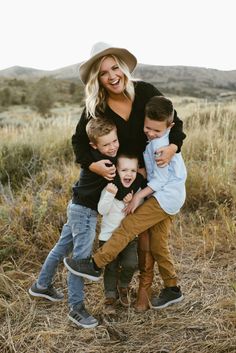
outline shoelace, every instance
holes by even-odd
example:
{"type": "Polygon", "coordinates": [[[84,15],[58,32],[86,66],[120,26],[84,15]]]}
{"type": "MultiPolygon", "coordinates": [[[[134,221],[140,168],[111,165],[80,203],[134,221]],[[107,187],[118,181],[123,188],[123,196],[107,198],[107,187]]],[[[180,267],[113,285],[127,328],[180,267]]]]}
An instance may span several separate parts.
{"type": "Polygon", "coordinates": [[[88,318],[90,316],[84,306],[81,306],[81,308],[76,310],[74,315],[73,315],[76,319],[81,318],[88,318]]]}
{"type": "Polygon", "coordinates": [[[55,289],[51,284],[47,289],[48,292],[52,294],[56,294],[57,293],[55,289]]]}

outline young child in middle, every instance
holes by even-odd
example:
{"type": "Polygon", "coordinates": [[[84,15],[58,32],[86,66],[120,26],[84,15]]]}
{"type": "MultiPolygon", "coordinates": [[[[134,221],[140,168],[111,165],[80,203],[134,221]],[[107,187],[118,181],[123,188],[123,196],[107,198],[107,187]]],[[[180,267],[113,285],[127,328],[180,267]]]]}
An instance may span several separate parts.
{"type": "MultiPolygon", "coordinates": [[[[99,236],[99,243],[101,247],[111,236],[113,232],[120,224],[125,215],[124,209],[132,199],[134,193],[140,190],[144,180],[142,175],[138,173],[138,159],[135,154],[127,152],[120,152],[117,157],[116,172],[116,176],[112,182],[108,184],[103,190],[98,205],[98,212],[102,215],[101,228],[99,236]]],[[[130,306],[129,291],[129,287],[135,271],[138,265],[137,250],[137,237],[118,254],[117,258],[110,263],[106,265],[103,278],[105,294],[105,312],[108,314],[114,314],[118,297],[121,304],[126,307],[130,306]]]]}

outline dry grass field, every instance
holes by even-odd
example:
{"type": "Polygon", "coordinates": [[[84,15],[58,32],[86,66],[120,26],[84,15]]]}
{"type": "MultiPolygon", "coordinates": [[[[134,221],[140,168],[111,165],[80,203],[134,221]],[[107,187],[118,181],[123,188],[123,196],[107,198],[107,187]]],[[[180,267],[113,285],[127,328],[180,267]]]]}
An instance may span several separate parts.
{"type": "MultiPolygon", "coordinates": [[[[79,167],[74,164],[70,140],[78,118],[73,110],[56,112],[54,117],[46,120],[27,110],[10,111],[0,116],[0,176],[2,180],[0,194],[0,353],[170,353],[236,353],[236,163],[236,102],[215,103],[191,98],[179,98],[173,97],[179,115],[183,118],[187,135],[183,149],[183,155],[188,169],[187,192],[186,204],[175,220],[170,241],[185,298],[182,302],[162,310],[149,310],[143,314],[137,314],[132,307],[126,309],[117,304],[117,315],[108,318],[103,312],[103,291],[102,282],[96,283],[86,282],[86,306],[99,319],[100,325],[94,329],[80,329],[69,322],[67,318],[68,311],[66,297],[63,302],[56,304],[31,298],[28,289],[37,276],[45,257],[57,239],[65,219],[66,206],[70,196],[71,186],[79,174],[79,167]]],[[[66,271],[62,264],[55,279],[55,285],[67,294],[66,271]]],[[[152,290],[157,293],[162,285],[157,270],[152,290]]],[[[132,283],[131,296],[134,301],[138,282],[138,272],[132,283]]]]}

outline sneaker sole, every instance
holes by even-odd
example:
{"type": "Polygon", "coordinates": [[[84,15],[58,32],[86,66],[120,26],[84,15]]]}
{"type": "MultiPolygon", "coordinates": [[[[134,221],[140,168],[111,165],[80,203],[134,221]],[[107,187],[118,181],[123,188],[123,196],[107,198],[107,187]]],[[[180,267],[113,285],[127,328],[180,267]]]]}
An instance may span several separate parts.
{"type": "Polygon", "coordinates": [[[98,326],[98,322],[96,322],[92,324],[88,325],[79,323],[76,319],[72,318],[69,314],[68,316],[69,320],[70,320],[75,324],[80,327],[87,328],[93,328],[97,326],[98,326]]]}
{"type": "Polygon", "coordinates": [[[151,308],[154,309],[160,309],[168,307],[168,306],[173,304],[178,303],[184,299],[184,298],[183,294],[182,296],[176,299],[170,301],[164,304],[159,306],[155,306],[151,305],[151,308]]]}
{"type": "Polygon", "coordinates": [[[28,291],[31,296],[40,298],[44,298],[49,300],[53,302],[58,302],[63,300],[65,298],[58,299],[51,297],[45,294],[37,293],[32,291],[30,287],[30,289],[28,291]]]}
{"type": "Polygon", "coordinates": [[[83,273],[76,271],[69,266],[66,261],[64,257],[63,263],[64,261],[64,264],[69,271],[75,275],[81,277],[88,279],[92,281],[98,281],[103,277],[99,276],[101,277],[95,277],[91,275],[83,273]]]}

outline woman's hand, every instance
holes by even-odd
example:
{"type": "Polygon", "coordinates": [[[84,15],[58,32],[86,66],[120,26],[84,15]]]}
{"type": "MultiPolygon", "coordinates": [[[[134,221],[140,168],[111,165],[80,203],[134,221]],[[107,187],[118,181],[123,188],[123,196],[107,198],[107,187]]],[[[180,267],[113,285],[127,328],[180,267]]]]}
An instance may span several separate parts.
{"type": "Polygon", "coordinates": [[[112,181],[114,178],[116,174],[116,167],[112,164],[110,160],[99,160],[101,161],[94,162],[90,164],[89,169],[91,171],[101,176],[110,181],[112,181]]]}
{"type": "Polygon", "coordinates": [[[157,150],[156,153],[159,154],[160,154],[160,156],[156,158],[157,165],[160,167],[165,167],[170,161],[174,155],[177,151],[178,147],[174,144],[170,144],[169,146],[162,147],[157,150]]]}

